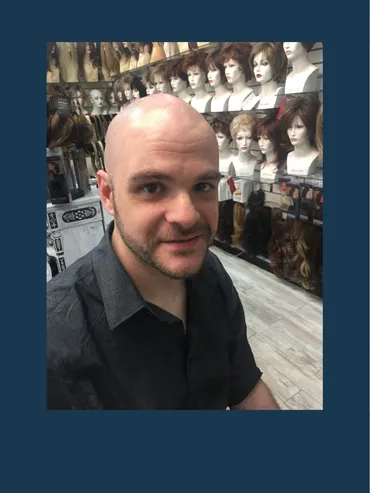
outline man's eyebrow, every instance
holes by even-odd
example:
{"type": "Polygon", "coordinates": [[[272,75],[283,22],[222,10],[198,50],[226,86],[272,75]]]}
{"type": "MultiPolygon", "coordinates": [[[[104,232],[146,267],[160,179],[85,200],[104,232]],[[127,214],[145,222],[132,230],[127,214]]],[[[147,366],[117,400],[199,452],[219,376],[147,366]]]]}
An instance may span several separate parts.
{"type": "MultiPolygon", "coordinates": [[[[175,179],[172,176],[153,170],[148,170],[132,174],[129,178],[129,182],[134,184],[141,181],[146,180],[172,181],[175,179]]],[[[218,180],[222,178],[222,174],[219,172],[214,170],[210,170],[197,177],[196,181],[218,180]]]]}

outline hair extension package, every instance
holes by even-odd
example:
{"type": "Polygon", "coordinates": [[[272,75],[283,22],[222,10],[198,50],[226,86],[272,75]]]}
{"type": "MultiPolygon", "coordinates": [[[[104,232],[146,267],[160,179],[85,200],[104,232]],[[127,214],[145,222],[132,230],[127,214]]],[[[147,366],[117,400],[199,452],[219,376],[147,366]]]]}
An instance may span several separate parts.
{"type": "Polygon", "coordinates": [[[323,224],[323,189],[320,187],[314,187],[313,190],[313,204],[314,208],[313,219],[314,224],[321,225],[323,224]]]}
{"type": "Polygon", "coordinates": [[[300,184],[301,188],[300,205],[299,215],[299,219],[305,220],[311,222],[313,221],[314,208],[313,193],[313,189],[312,185],[309,185],[305,183],[300,184]]]}
{"type": "Polygon", "coordinates": [[[288,217],[299,219],[300,192],[300,188],[298,184],[295,184],[286,179],[282,178],[279,182],[281,197],[281,210],[287,213],[288,217]]]}

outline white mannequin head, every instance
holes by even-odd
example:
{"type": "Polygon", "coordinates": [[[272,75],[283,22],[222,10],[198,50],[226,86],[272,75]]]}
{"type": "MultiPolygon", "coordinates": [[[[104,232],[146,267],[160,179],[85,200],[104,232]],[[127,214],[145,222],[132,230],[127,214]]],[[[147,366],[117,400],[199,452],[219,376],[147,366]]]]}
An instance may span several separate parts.
{"type": "Polygon", "coordinates": [[[93,107],[102,108],[103,106],[104,101],[103,96],[100,90],[96,89],[94,89],[90,91],[90,100],[93,106],[93,107]]]}
{"type": "Polygon", "coordinates": [[[115,98],[114,91],[108,91],[108,92],[106,100],[109,106],[114,108],[118,106],[117,102],[115,98]]]}
{"type": "Polygon", "coordinates": [[[155,74],[154,77],[154,82],[156,90],[159,93],[170,94],[171,92],[171,88],[170,84],[163,76],[159,74],[155,74]]]}
{"type": "Polygon", "coordinates": [[[132,101],[133,99],[133,92],[129,84],[124,84],[124,94],[126,98],[128,101],[132,101]]]}
{"type": "Polygon", "coordinates": [[[273,144],[267,135],[260,135],[258,138],[258,142],[261,153],[265,155],[274,153],[274,146],[273,144]]]}
{"type": "Polygon", "coordinates": [[[272,68],[267,58],[263,52],[259,52],[254,58],[253,63],[254,74],[257,82],[261,84],[265,84],[271,81],[274,76],[272,68]]]}
{"type": "Polygon", "coordinates": [[[219,132],[215,133],[218,145],[219,152],[220,151],[224,151],[227,149],[229,149],[229,139],[226,134],[219,132]]]}
{"type": "Polygon", "coordinates": [[[140,99],[140,93],[137,89],[133,89],[132,91],[133,99],[140,99]]]}
{"type": "Polygon", "coordinates": [[[187,72],[189,83],[193,90],[204,88],[206,81],[206,73],[197,65],[188,68],[187,72]]]}
{"type": "Polygon", "coordinates": [[[233,59],[229,59],[228,61],[224,63],[226,77],[228,82],[232,85],[236,83],[241,80],[245,80],[244,74],[242,69],[238,63],[238,62],[233,59]]]}
{"type": "Polygon", "coordinates": [[[187,83],[181,78],[177,76],[173,75],[170,77],[170,81],[172,89],[174,93],[174,94],[178,94],[178,93],[183,91],[186,90],[187,86],[187,83]]]}
{"type": "Polygon", "coordinates": [[[302,120],[298,114],[293,119],[291,124],[287,130],[288,136],[292,144],[295,148],[303,145],[307,145],[309,142],[309,135],[307,127],[304,124],[302,120]]]}
{"type": "Polygon", "coordinates": [[[208,73],[208,80],[211,87],[214,88],[218,87],[222,85],[221,76],[220,70],[219,70],[216,68],[212,69],[210,66],[208,73]]]}
{"type": "Polygon", "coordinates": [[[284,42],[283,45],[284,50],[286,55],[288,59],[289,60],[293,61],[299,57],[307,55],[307,53],[311,48],[314,43],[305,43],[306,47],[307,48],[305,48],[303,43],[299,42],[284,42]]]}
{"type": "Polygon", "coordinates": [[[146,84],[146,91],[148,96],[151,95],[156,94],[157,92],[155,85],[149,80],[147,80],[145,86],[146,84]]]}
{"type": "Polygon", "coordinates": [[[250,129],[241,129],[241,130],[237,132],[236,139],[236,144],[238,149],[240,153],[246,153],[249,151],[253,141],[252,131],[251,127],[250,129]]]}

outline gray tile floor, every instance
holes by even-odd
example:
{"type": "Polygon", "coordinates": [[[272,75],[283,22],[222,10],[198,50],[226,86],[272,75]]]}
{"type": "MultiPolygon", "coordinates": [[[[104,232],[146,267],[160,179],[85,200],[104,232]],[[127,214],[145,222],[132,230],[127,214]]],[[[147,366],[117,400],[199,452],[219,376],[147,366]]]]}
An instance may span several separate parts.
{"type": "Polygon", "coordinates": [[[258,365],[263,373],[263,378],[272,391],[282,409],[291,410],[321,410],[323,406],[323,381],[322,328],[323,308],[321,299],[243,260],[231,255],[215,247],[210,248],[219,258],[232,279],[239,294],[244,308],[247,327],[247,335],[258,365]]]}

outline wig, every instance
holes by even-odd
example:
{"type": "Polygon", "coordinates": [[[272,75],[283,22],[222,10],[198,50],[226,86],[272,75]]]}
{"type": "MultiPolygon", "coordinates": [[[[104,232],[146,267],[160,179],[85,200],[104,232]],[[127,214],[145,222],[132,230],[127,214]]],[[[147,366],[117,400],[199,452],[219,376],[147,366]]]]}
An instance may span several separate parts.
{"type": "Polygon", "coordinates": [[[115,98],[120,108],[125,104],[128,102],[124,92],[127,85],[131,86],[131,82],[132,78],[129,74],[127,74],[116,81],[113,86],[113,90],[115,95],[115,98]]]}
{"type": "Polygon", "coordinates": [[[225,243],[231,244],[233,232],[234,232],[233,225],[233,219],[234,201],[231,199],[219,203],[219,218],[217,231],[216,235],[220,241],[227,242],[225,243]]]}
{"type": "Polygon", "coordinates": [[[112,76],[119,74],[120,70],[119,60],[120,58],[119,54],[113,49],[112,43],[108,42],[101,42],[101,59],[102,63],[103,73],[110,74],[104,78],[106,78],[106,80],[110,80],[112,76]]]}
{"type": "Polygon", "coordinates": [[[319,151],[320,158],[322,161],[323,157],[323,106],[322,103],[318,112],[316,124],[316,135],[315,139],[316,143],[316,146],[319,151]]]}
{"type": "MultiPolygon", "coordinates": [[[[254,127],[253,132],[254,139],[257,140],[261,136],[265,136],[272,142],[275,155],[275,160],[273,163],[277,165],[277,169],[279,169],[283,166],[286,160],[287,156],[287,152],[286,148],[282,146],[283,141],[278,121],[274,118],[270,116],[267,116],[257,121],[254,127]]],[[[262,162],[265,163],[266,159],[266,155],[263,155],[262,162]]]]}
{"type": "Polygon", "coordinates": [[[52,60],[54,60],[56,68],[60,68],[59,57],[57,43],[55,42],[48,42],[47,45],[47,70],[52,72],[52,68],[51,64],[52,60]]]}
{"type": "Polygon", "coordinates": [[[235,140],[236,137],[238,132],[243,130],[246,131],[250,129],[253,131],[256,121],[255,117],[248,113],[242,113],[234,118],[231,123],[230,127],[230,131],[232,139],[235,140]]]}
{"type": "Polygon", "coordinates": [[[188,70],[193,67],[197,66],[203,71],[207,74],[208,70],[208,67],[205,60],[205,54],[201,51],[193,51],[191,52],[185,56],[183,64],[183,71],[187,73],[188,70]]]}
{"type": "Polygon", "coordinates": [[[248,213],[246,217],[244,229],[241,240],[242,247],[249,253],[253,255],[262,255],[266,257],[268,256],[268,249],[270,240],[272,235],[271,224],[271,207],[265,206],[251,209],[248,213]]]}
{"type": "Polygon", "coordinates": [[[250,54],[252,50],[252,45],[247,42],[232,42],[225,45],[222,50],[222,55],[223,63],[227,62],[231,59],[235,60],[239,65],[245,76],[245,80],[248,81],[252,78],[252,72],[250,71],[249,60],[250,54]]]}
{"type": "Polygon", "coordinates": [[[84,58],[86,53],[87,46],[88,46],[90,51],[89,55],[91,63],[94,68],[98,68],[99,66],[99,60],[98,51],[96,47],[94,42],[78,42],[77,45],[78,61],[80,70],[83,71],[84,62],[84,58]]]}
{"type": "Polygon", "coordinates": [[[262,53],[266,58],[271,66],[273,73],[273,80],[280,82],[282,78],[286,75],[287,67],[287,58],[283,47],[283,43],[279,42],[261,42],[254,45],[250,54],[249,61],[249,65],[252,73],[254,73],[254,59],[257,54],[262,53]]]}
{"type": "Polygon", "coordinates": [[[211,70],[216,71],[214,70],[219,70],[221,78],[221,83],[224,85],[227,81],[225,72],[225,68],[223,62],[222,52],[221,49],[217,49],[212,53],[208,55],[206,59],[207,71],[211,70]]]}
{"type": "Polygon", "coordinates": [[[62,77],[65,82],[69,82],[68,66],[75,65],[78,67],[78,61],[77,50],[74,42],[58,42],[57,44],[59,56],[60,68],[61,73],[62,77]]]}
{"type": "Polygon", "coordinates": [[[111,95],[113,93],[115,101],[117,102],[116,95],[113,87],[108,87],[106,91],[104,97],[104,99],[108,107],[110,108],[112,107],[110,103],[111,95]]]}
{"type": "Polygon", "coordinates": [[[71,85],[68,91],[68,95],[71,99],[75,99],[79,97],[78,94],[79,93],[80,93],[82,100],[82,106],[84,107],[88,101],[88,97],[86,93],[83,88],[79,85],[71,85]]]}
{"type": "Polygon", "coordinates": [[[168,63],[161,63],[157,65],[151,70],[150,77],[150,79],[153,84],[155,83],[154,76],[159,76],[163,78],[163,80],[169,83],[170,81],[170,67],[168,63]]]}
{"type": "Polygon", "coordinates": [[[142,98],[146,96],[146,89],[139,77],[135,76],[134,76],[131,81],[130,85],[131,89],[139,92],[140,98],[142,98]]]}
{"type": "Polygon", "coordinates": [[[311,146],[316,147],[315,135],[316,133],[316,123],[319,109],[321,104],[318,98],[312,97],[296,97],[287,102],[283,109],[279,122],[279,126],[284,135],[286,135],[287,131],[291,126],[293,119],[297,116],[299,116],[307,129],[311,146]]]}
{"type": "Polygon", "coordinates": [[[215,133],[221,133],[225,135],[226,135],[227,139],[231,142],[232,139],[230,131],[230,119],[223,115],[222,116],[218,116],[213,118],[209,123],[215,133]]]}
{"type": "Polygon", "coordinates": [[[137,62],[139,57],[140,52],[139,50],[138,43],[136,42],[132,42],[130,46],[130,51],[132,59],[133,57],[137,62]]]}
{"type": "Polygon", "coordinates": [[[302,45],[306,52],[310,52],[313,47],[314,46],[316,42],[301,42],[302,45]]]}
{"type": "Polygon", "coordinates": [[[169,71],[170,77],[176,77],[180,78],[187,83],[187,87],[189,84],[188,77],[186,72],[183,69],[183,64],[182,60],[177,60],[169,66],[169,71]]]}
{"type": "Polygon", "coordinates": [[[141,53],[145,53],[146,52],[150,54],[152,53],[153,47],[153,43],[151,42],[138,42],[137,44],[139,52],[141,53]],[[146,47],[146,51],[145,49],[146,47]]]}

